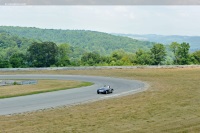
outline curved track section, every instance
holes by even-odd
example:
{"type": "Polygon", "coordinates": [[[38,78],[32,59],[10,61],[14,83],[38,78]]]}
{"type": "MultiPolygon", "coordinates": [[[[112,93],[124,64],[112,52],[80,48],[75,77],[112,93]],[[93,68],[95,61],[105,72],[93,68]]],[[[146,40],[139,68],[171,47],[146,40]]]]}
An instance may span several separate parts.
{"type": "Polygon", "coordinates": [[[94,83],[94,85],[86,87],[77,88],[73,89],[57,91],[32,95],[17,97],[12,98],[0,99],[0,115],[6,115],[26,112],[39,110],[44,109],[61,106],[71,105],[83,103],[87,102],[100,100],[113,97],[125,95],[138,92],[143,91],[145,87],[145,83],[139,81],[133,80],[129,80],[117,78],[105,77],[92,76],[70,75],[0,75],[0,79],[44,79],[65,80],[74,80],[92,82],[94,83]],[[97,88],[99,88],[103,86],[104,85],[110,85],[113,89],[114,87],[114,93],[105,95],[103,94],[99,94],[99,96],[96,92],[97,88]]]}

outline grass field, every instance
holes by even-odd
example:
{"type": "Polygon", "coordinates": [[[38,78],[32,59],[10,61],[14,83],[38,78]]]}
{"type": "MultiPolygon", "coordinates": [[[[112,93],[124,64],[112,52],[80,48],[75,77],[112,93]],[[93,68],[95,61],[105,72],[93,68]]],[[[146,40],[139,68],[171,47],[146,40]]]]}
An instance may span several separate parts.
{"type": "Polygon", "coordinates": [[[0,99],[5,98],[20,96],[35,94],[48,92],[62,90],[68,89],[75,88],[83,86],[88,86],[92,84],[92,83],[76,81],[57,80],[38,80],[38,83],[34,85],[20,85],[4,86],[0,86],[0,99]]]}
{"type": "MultiPolygon", "coordinates": [[[[102,70],[56,71],[44,71],[41,73],[54,74],[75,74],[94,75],[114,77],[119,77],[129,79],[135,79],[144,81],[150,84],[150,87],[147,91],[136,94],[123,97],[106,100],[70,107],[65,107],[49,110],[11,116],[0,116],[0,132],[6,132],[45,133],[50,133],[54,132],[59,133],[63,132],[82,133],[149,133],[158,133],[167,132],[172,133],[176,132],[185,133],[200,133],[200,68],[183,68],[181,69],[122,69],[102,70]]],[[[24,72],[17,72],[23,75],[24,72]]],[[[6,74],[4,72],[0,74],[6,74]]]]}

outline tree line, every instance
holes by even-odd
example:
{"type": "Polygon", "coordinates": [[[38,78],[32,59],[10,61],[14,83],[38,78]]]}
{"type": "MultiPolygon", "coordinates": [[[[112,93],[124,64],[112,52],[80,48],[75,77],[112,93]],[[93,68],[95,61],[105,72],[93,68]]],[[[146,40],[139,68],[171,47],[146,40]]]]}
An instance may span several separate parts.
{"type": "Polygon", "coordinates": [[[171,43],[168,47],[160,43],[154,44],[151,48],[147,50],[139,49],[134,53],[127,52],[122,49],[115,50],[109,55],[102,55],[99,51],[88,52],[84,52],[79,58],[75,58],[74,55],[76,52],[73,47],[65,43],[57,45],[56,43],[52,42],[33,42],[28,48],[26,52],[18,50],[7,53],[7,58],[0,58],[0,68],[14,68],[37,67],[53,67],[76,66],[112,66],[135,65],[183,65],[196,64],[200,64],[200,50],[192,53],[189,53],[190,46],[189,43],[179,43],[175,42],[171,43]]]}

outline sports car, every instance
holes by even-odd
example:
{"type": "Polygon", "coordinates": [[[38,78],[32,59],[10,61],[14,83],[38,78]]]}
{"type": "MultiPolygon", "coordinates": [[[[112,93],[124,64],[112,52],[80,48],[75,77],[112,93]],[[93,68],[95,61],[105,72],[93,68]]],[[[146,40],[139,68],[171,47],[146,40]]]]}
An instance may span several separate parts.
{"type": "Polygon", "coordinates": [[[97,94],[106,94],[113,93],[114,89],[112,88],[109,87],[111,86],[105,86],[103,87],[102,87],[98,89],[97,90],[97,94]]]}

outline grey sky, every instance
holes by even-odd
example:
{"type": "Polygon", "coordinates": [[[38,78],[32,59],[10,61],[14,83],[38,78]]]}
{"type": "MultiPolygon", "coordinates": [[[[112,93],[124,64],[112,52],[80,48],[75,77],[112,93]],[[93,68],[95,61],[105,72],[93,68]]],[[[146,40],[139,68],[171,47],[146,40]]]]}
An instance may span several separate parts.
{"type": "Polygon", "coordinates": [[[199,5],[200,3],[200,1],[198,0],[0,0],[0,5],[6,5],[12,3],[16,3],[14,4],[20,3],[24,3],[27,5],[199,5]]]}
{"type": "Polygon", "coordinates": [[[81,29],[98,31],[112,33],[122,33],[145,34],[151,34],[174,35],[200,35],[200,6],[0,6],[0,25],[13,26],[37,27],[41,28],[56,29],[81,29]]]}

